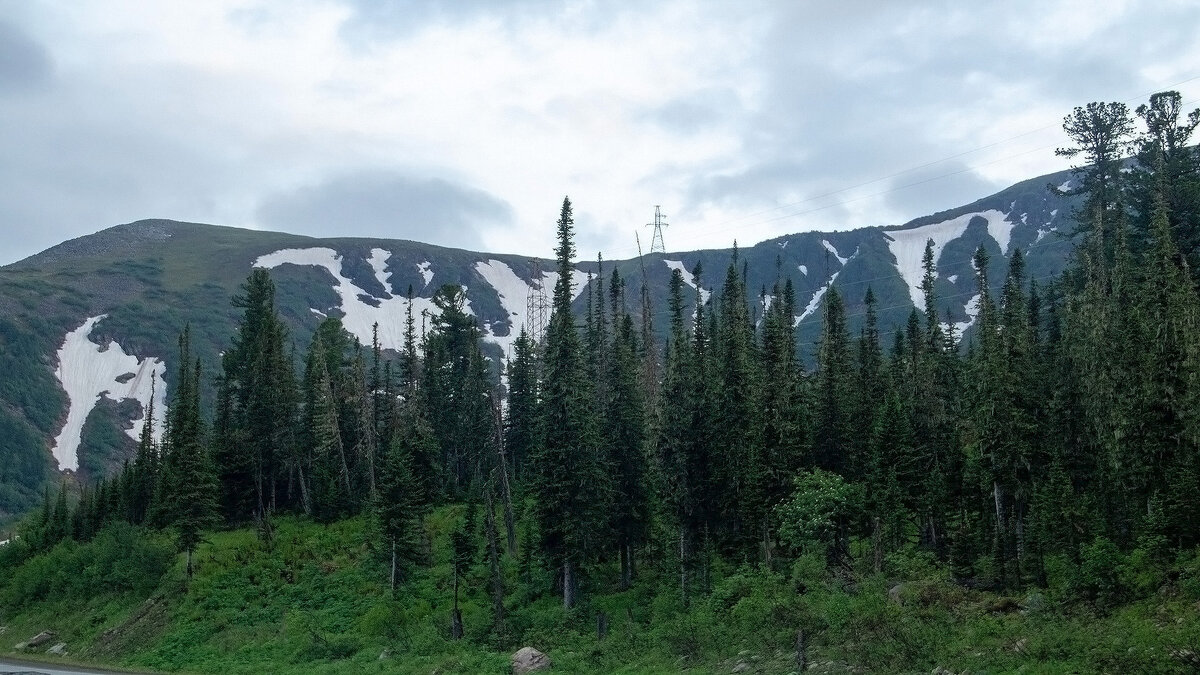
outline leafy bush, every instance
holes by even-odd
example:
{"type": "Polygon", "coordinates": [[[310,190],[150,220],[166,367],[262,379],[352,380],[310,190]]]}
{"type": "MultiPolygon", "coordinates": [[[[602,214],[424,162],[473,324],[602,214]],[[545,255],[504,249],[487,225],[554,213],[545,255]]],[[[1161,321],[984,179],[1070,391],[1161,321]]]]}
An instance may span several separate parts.
{"type": "Polygon", "coordinates": [[[31,557],[15,568],[0,588],[0,596],[7,607],[21,607],[46,599],[69,598],[82,601],[101,596],[126,594],[147,595],[154,590],[174,559],[174,551],[165,538],[150,536],[139,528],[121,523],[104,528],[91,542],[81,544],[67,539],[46,553],[31,557]]]}
{"type": "Polygon", "coordinates": [[[1092,543],[1081,546],[1078,587],[1085,597],[1101,607],[1112,607],[1121,601],[1125,591],[1121,578],[1121,572],[1125,559],[1116,544],[1106,538],[1097,536],[1092,543]]]}

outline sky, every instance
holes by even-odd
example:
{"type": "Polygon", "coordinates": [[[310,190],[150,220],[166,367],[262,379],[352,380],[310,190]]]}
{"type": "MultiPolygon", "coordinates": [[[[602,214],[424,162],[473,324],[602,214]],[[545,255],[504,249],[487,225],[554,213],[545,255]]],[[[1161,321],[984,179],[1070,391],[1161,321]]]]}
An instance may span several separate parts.
{"type": "Polygon", "coordinates": [[[311,235],[399,238],[485,251],[552,257],[555,223],[564,195],[574,204],[578,248],[582,257],[630,258],[638,253],[634,233],[648,249],[655,204],[667,215],[666,249],[724,248],[796,232],[894,224],[973,201],[1021,180],[1070,166],[1052,150],[1067,143],[1060,124],[1073,107],[1092,101],[1124,101],[1134,108],[1156,90],[1178,89],[1188,109],[1200,106],[1200,4],[1191,1],[821,2],[780,1],[474,0],[71,0],[0,0],[0,265],[13,262],[68,239],[143,218],[166,218],[311,235]]]}

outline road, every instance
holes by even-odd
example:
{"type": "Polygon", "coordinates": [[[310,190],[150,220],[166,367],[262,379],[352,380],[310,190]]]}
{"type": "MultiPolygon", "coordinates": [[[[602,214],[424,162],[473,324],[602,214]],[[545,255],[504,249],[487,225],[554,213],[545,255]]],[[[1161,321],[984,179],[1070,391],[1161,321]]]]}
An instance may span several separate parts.
{"type": "Polygon", "coordinates": [[[37,662],[14,660],[0,656],[0,675],[111,675],[116,671],[109,671],[62,665],[49,665],[37,662]]]}

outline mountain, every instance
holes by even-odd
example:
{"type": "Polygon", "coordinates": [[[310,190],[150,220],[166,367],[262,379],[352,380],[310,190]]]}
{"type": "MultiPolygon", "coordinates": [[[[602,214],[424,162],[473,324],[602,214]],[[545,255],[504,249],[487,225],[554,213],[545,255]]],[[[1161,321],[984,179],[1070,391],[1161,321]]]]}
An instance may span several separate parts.
{"type": "MultiPolygon", "coordinates": [[[[290,327],[293,343],[302,352],[321,318],[336,315],[363,344],[371,343],[374,324],[384,349],[399,347],[410,285],[419,325],[436,308],[429,299],[444,283],[465,286],[469,312],[478,318],[495,364],[529,318],[529,296],[543,288],[548,297],[556,277],[551,260],[467,251],[402,240],[309,237],[165,220],[146,220],[117,226],[67,242],[0,269],[0,524],[36,504],[46,483],[58,480],[58,469],[69,470],[85,481],[110,473],[130,455],[153,390],[159,425],[175,374],[175,338],[187,324],[210,381],[241,313],[230,301],[255,265],[270,268],[277,287],[277,307],[290,327]]],[[[809,359],[819,336],[821,301],[832,285],[845,298],[852,333],[856,335],[868,286],[876,293],[884,339],[924,302],[920,287],[922,254],[927,240],[935,241],[938,304],[962,334],[973,322],[977,290],[971,256],[981,244],[990,254],[989,285],[999,289],[1009,253],[1019,248],[1027,254],[1028,275],[1042,282],[1062,272],[1071,248],[1069,216],[1075,204],[1046,188],[1071,180],[1068,171],[1025,181],[974,203],[916,219],[901,226],[788,235],[736,250],[737,259],[760,313],[776,280],[791,279],[796,290],[799,347],[809,359]]],[[[602,263],[605,278],[615,269],[628,281],[626,301],[636,307],[644,280],[649,287],[656,329],[666,327],[666,290],[673,268],[684,270],[686,280],[697,263],[703,265],[702,294],[706,300],[719,286],[734,255],[733,248],[660,254],[602,263]]],[[[576,310],[586,307],[585,286],[600,264],[584,261],[576,265],[576,310]]]]}

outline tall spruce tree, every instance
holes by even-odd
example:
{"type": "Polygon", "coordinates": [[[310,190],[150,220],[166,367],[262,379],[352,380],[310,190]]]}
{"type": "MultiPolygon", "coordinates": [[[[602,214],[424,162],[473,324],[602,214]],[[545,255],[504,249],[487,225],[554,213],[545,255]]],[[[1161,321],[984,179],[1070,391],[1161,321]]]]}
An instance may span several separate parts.
{"type": "Polygon", "coordinates": [[[596,553],[598,532],[605,520],[609,475],[600,461],[590,387],[585,375],[584,353],[571,309],[573,296],[574,220],[570,200],[564,198],[557,226],[558,245],[556,249],[558,277],[554,288],[551,319],[547,330],[541,405],[542,441],[529,462],[533,473],[530,487],[536,501],[535,511],[543,554],[552,567],[561,569],[564,608],[570,609],[575,605],[582,566],[596,553]]]}

